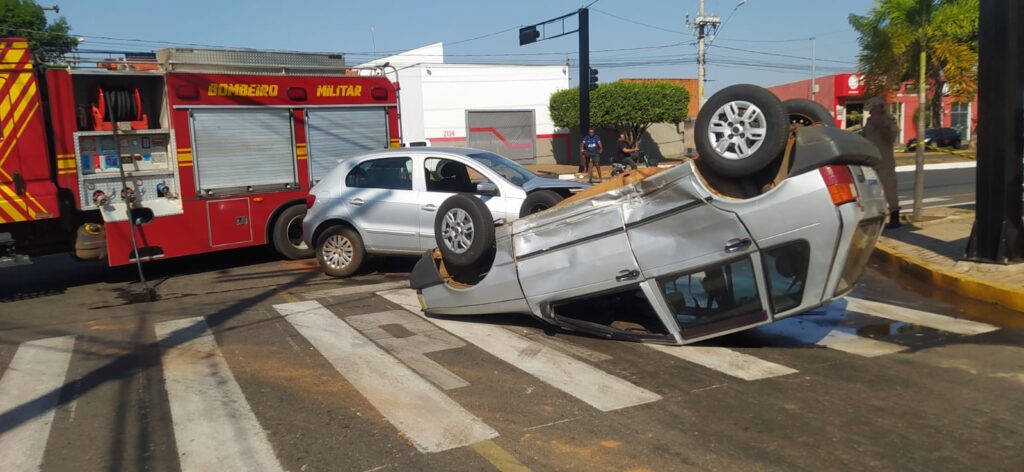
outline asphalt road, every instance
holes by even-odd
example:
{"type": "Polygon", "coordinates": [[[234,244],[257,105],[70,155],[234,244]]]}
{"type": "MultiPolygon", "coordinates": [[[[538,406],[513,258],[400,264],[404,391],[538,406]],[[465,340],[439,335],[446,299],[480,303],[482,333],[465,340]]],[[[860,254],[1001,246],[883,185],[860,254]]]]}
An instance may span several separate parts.
{"type": "MultiPolygon", "coordinates": [[[[945,168],[952,164],[926,165],[925,178],[925,188],[922,208],[950,207],[974,210],[975,200],[976,167],[945,168]]],[[[897,181],[899,197],[902,211],[907,212],[912,209],[914,181],[914,172],[910,171],[897,172],[897,181]]],[[[960,162],[952,165],[965,165],[960,162]]]]}
{"type": "Polygon", "coordinates": [[[321,276],[312,261],[282,262],[257,249],[152,263],[147,268],[161,296],[156,303],[134,303],[134,268],[107,269],[57,256],[40,259],[32,266],[0,270],[0,470],[10,470],[83,470],[504,470],[1019,470],[1024,454],[1024,317],[988,305],[965,301],[868,270],[850,300],[808,314],[691,347],[656,348],[553,331],[527,317],[426,320],[406,309],[409,292],[402,288],[411,260],[379,260],[372,271],[344,281],[321,276]]]}

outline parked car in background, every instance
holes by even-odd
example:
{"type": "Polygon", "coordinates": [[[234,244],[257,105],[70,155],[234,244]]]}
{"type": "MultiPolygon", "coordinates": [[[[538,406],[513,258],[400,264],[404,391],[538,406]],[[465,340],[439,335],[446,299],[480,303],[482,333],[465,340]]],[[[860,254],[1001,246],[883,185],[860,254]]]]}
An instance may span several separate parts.
{"type": "MultiPolygon", "coordinates": [[[[961,146],[962,137],[959,131],[953,128],[931,128],[926,130],[925,135],[926,150],[928,146],[957,149],[961,146]]],[[[914,151],[919,138],[915,137],[908,141],[906,148],[907,151],[914,151]]]]}
{"type": "MultiPolygon", "coordinates": [[[[434,224],[436,211],[447,198],[457,193],[472,195],[485,204],[495,219],[510,221],[551,207],[563,199],[588,187],[582,183],[540,177],[508,158],[486,151],[467,148],[412,147],[363,153],[343,160],[311,189],[306,201],[307,213],[303,221],[303,238],[313,248],[325,273],[332,276],[347,276],[356,271],[367,254],[396,255],[416,255],[435,247],[434,224]]],[[[450,237],[458,242],[471,240],[475,227],[459,215],[453,215],[450,237]]]]}
{"type": "Polygon", "coordinates": [[[700,157],[671,169],[640,169],[589,189],[550,209],[495,227],[488,207],[473,197],[454,195],[440,205],[436,219],[438,249],[424,254],[411,273],[411,287],[419,291],[420,305],[428,315],[528,314],[560,328],[611,338],[683,345],[770,322],[818,307],[850,292],[867,263],[882,229],[887,204],[874,166],[880,160],[877,148],[864,138],[835,128],[829,112],[816,104],[784,103],[759,86],[729,86],[710,98],[699,113],[694,130],[700,157]],[[468,247],[443,229],[464,214],[476,227],[468,247]],[[809,126],[790,127],[803,107],[809,126]]]}

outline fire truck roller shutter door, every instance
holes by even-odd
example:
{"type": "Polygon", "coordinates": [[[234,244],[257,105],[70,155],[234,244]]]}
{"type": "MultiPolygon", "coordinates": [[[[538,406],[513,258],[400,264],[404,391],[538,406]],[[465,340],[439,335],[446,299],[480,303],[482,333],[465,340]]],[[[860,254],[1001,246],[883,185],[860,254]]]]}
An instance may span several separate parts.
{"type": "Polygon", "coordinates": [[[308,147],[311,178],[314,183],[319,181],[323,176],[337,165],[337,160],[363,151],[389,148],[389,138],[386,109],[382,107],[357,108],[320,108],[307,110],[308,147]]]}
{"type": "Polygon", "coordinates": [[[193,141],[193,158],[197,176],[199,193],[213,190],[214,194],[247,193],[247,187],[281,189],[287,184],[296,185],[296,177],[293,128],[290,111],[286,109],[238,109],[228,110],[196,109],[191,112],[191,122],[193,141]]]}

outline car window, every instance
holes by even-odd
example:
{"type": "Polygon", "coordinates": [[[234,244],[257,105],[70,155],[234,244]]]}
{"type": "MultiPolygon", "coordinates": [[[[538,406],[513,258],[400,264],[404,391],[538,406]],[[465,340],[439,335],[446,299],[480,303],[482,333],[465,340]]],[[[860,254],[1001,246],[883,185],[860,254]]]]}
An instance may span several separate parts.
{"type": "Polygon", "coordinates": [[[391,157],[369,160],[361,163],[351,170],[346,177],[345,183],[347,187],[392,189],[399,190],[412,190],[412,179],[411,175],[412,161],[410,157],[391,157]]]}
{"type": "Polygon", "coordinates": [[[433,157],[429,157],[424,160],[424,171],[425,187],[428,192],[464,193],[478,193],[477,188],[478,183],[490,182],[491,181],[469,166],[455,160],[433,157]]]}
{"type": "Polygon", "coordinates": [[[803,296],[807,275],[809,260],[809,245],[803,241],[763,251],[763,264],[766,275],[771,304],[775,313],[780,313],[796,307],[801,303],[803,296]]]}
{"type": "Polygon", "coordinates": [[[516,162],[496,154],[485,152],[478,153],[468,154],[469,157],[483,164],[500,175],[507,180],[515,185],[520,186],[537,176],[516,162]]]}
{"type": "Polygon", "coordinates": [[[666,276],[658,279],[658,284],[670,308],[680,327],[684,330],[691,329],[737,317],[741,317],[761,311],[762,307],[752,260],[748,257],[689,273],[666,276]]]}

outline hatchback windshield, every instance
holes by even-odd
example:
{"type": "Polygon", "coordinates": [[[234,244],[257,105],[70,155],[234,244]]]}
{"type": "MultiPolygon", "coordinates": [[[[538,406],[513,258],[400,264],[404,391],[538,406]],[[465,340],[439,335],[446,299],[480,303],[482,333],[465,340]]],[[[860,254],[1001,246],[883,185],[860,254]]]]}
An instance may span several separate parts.
{"type": "Polygon", "coordinates": [[[470,158],[482,163],[515,185],[520,186],[537,176],[520,165],[509,159],[496,154],[485,152],[468,154],[470,158]]]}

